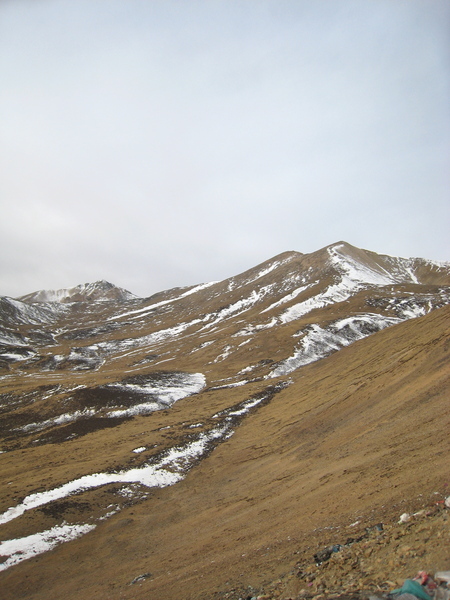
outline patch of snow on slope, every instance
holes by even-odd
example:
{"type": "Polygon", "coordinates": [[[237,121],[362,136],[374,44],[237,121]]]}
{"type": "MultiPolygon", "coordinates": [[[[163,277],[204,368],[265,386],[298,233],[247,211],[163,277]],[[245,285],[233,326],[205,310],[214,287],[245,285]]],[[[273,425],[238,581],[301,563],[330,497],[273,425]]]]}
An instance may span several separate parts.
{"type": "Polygon", "coordinates": [[[323,292],[304,301],[294,305],[281,314],[279,318],[282,323],[287,323],[296,320],[312,311],[329,305],[347,300],[352,294],[356,290],[360,287],[360,284],[344,277],[340,283],[330,286],[323,292]]]}
{"type": "Polygon", "coordinates": [[[450,269],[450,262],[448,261],[437,261],[426,259],[419,259],[422,261],[426,264],[436,268],[438,270],[442,270],[449,271],[450,269]]]}
{"type": "Polygon", "coordinates": [[[16,332],[7,331],[3,329],[0,333],[0,344],[14,345],[23,346],[27,344],[27,343],[24,337],[16,332]]]}
{"type": "Polygon", "coordinates": [[[216,281],[200,284],[189,290],[180,296],[180,298],[183,298],[198,292],[202,290],[212,286],[220,282],[216,281]]]}
{"type": "Polygon", "coordinates": [[[344,246],[338,245],[328,249],[331,264],[335,266],[340,275],[340,280],[336,283],[330,286],[324,291],[308,299],[289,308],[279,316],[282,323],[286,323],[296,320],[314,310],[333,304],[345,301],[358,291],[372,286],[379,287],[383,287],[398,282],[386,271],[383,273],[359,262],[346,255],[339,253],[339,249],[344,246]]]}
{"type": "MultiPolygon", "coordinates": [[[[291,380],[289,381],[282,381],[273,386],[270,386],[264,390],[256,394],[252,397],[239,403],[233,407],[222,410],[212,416],[213,419],[221,418],[225,418],[225,421],[232,422],[234,416],[242,416],[247,413],[253,408],[271,398],[274,394],[279,392],[293,383],[291,380]]],[[[231,431],[228,437],[230,437],[235,432],[231,431]]]]}
{"type": "Polygon", "coordinates": [[[430,304],[427,308],[418,304],[413,301],[403,301],[396,306],[397,312],[401,314],[404,319],[410,319],[419,317],[424,315],[428,312],[434,308],[430,304]]]}
{"type": "Polygon", "coordinates": [[[170,328],[164,329],[142,337],[137,339],[140,345],[145,345],[160,342],[165,340],[165,339],[174,337],[181,334],[187,329],[192,326],[203,322],[203,319],[194,319],[191,321],[185,322],[170,328]]]}
{"type": "Polygon", "coordinates": [[[202,329],[207,329],[231,315],[235,316],[244,312],[250,308],[259,301],[266,295],[271,292],[273,288],[276,284],[271,284],[261,288],[259,291],[253,290],[250,295],[245,298],[242,298],[235,302],[219,310],[219,311],[204,319],[205,320],[209,318],[214,318],[214,320],[202,329]]]}
{"type": "Polygon", "coordinates": [[[215,358],[213,362],[215,363],[220,362],[224,360],[231,354],[232,348],[231,346],[227,345],[224,349],[222,353],[215,358]]]}
{"type": "Polygon", "coordinates": [[[206,319],[192,319],[194,320],[182,323],[172,327],[160,330],[144,336],[133,338],[100,342],[91,346],[85,346],[78,348],[72,349],[71,353],[83,353],[87,356],[89,352],[96,353],[100,356],[122,353],[126,351],[131,350],[145,346],[159,343],[165,341],[166,339],[175,337],[181,334],[189,328],[197,324],[201,323],[206,319]]]}
{"type": "Polygon", "coordinates": [[[0,358],[8,361],[15,362],[24,361],[28,360],[32,357],[36,356],[36,352],[34,352],[31,348],[22,346],[8,346],[6,351],[2,351],[0,346],[0,358]]]}
{"type": "Polygon", "coordinates": [[[255,365],[250,365],[240,370],[237,374],[238,375],[248,373],[254,370],[260,365],[256,364],[253,364],[255,365]]]}
{"type": "Polygon", "coordinates": [[[214,343],[215,340],[211,340],[201,344],[197,347],[192,350],[191,353],[192,354],[209,346],[214,343]]]}
{"type": "Polygon", "coordinates": [[[401,322],[404,319],[393,317],[387,317],[374,313],[369,313],[341,319],[324,328],[316,324],[309,326],[301,332],[302,338],[299,346],[291,357],[279,363],[277,367],[269,373],[268,378],[276,377],[290,373],[302,366],[309,364],[327,356],[333,352],[338,350],[385,328],[401,322]]]}
{"type": "Polygon", "coordinates": [[[21,301],[6,297],[0,297],[0,321],[15,326],[19,323],[24,324],[33,324],[40,325],[44,323],[49,324],[53,323],[56,319],[69,310],[64,305],[60,305],[53,307],[33,305],[29,305],[21,301]]]}
{"type": "Polygon", "coordinates": [[[294,290],[275,303],[272,304],[267,308],[260,312],[262,313],[267,312],[281,305],[291,301],[304,291],[309,288],[318,283],[317,281],[308,285],[299,287],[294,290]]]}
{"type": "Polygon", "coordinates": [[[97,473],[86,475],[54,489],[29,495],[19,504],[10,508],[0,515],[0,524],[6,523],[21,516],[27,511],[44,505],[55,500],[113,483],[139,483],[147,487],[165,487],[174,484],[183,479],[186,473],[193,465],[208,449],[213,441],[221,438],[229,431],[227,426],[221,425],[209,431],[201,433],[194,440],[183,445],[172,448],[168,451],[155,463],[113,473],[97,473]]]}
{"type": "Polygon", "coordinates": [[[267,323],[255,325],[249,324],[244,328],[233,334],[233,337],[246,336],[251,335],[256,332],[259,331],[272,328],[278,324],[278,319],[274,317],[267,323]]]}
{"type": "Polygon", "coordinates": [[[107,321],[109,321],[132,315],[141,315],[146,313],[152,311],[157,308],[163,306],[176,302],[184,298],[197,292],[207,288],[217,283],[216,281],[210,282],[198,285],[177,297],[167,300],[163,301],[138,309],[132,311],[128,311],[108,318],[107,321]]]}
{"type": "Polygon", "coordinates": [[[253,282],[268,274],[283,264],[283,262],[287,262],[285,261],[276,261],[264,269],[261,270],[255,277],[250,280],[250,282],[253,282]]]}
{"type": "Polygon", "coordinates": [[[231,383],[215,386],[210,388],[210,390],[215,390],[232,388],[239,387],[243,386],[248,384],[250,382],[247,380],[242,380],[238,382],[231,383]]]}
{"type": "Polygon", "coordinates": [[[0,572],[23,561],[51,550],[61,543],[73,540],[93,530],[96,526],[92,524],[78,525],[69,525],[65,524],[61,526],[55,526],[48,530],[21,538],[8,540],[0,542],[0,557],[9,557],[0,564],[0,572]]]}
{"type": "Polygon", "coordinates": [[[346,275],[347,279],[355,284],[357,283],[361,284],[361,283],[378,286],[382,286],[391,285],[396,282],[386,270],[384,274],[377,270],[372,269],[368,265],[364,265],[356,260],[347,255],[339,253],[339,249],[344,245],[338,245],[328,249],[331,263],[335,265],[339,271],[346,275]]]}
{"type": "Polygon", "coordinates": [[[291,257],[290,257],[282,261],[275,261],[267,267],[258,272],[257,274],[245,281],[240,285],[247,285],[254,282],[268,274],[282,265],[291,260],[291,257]]]}
{"type": "Polygon", "coordinates": [[[416,276],[410,267],[406,267],[406,270],[409,274],[413,283],[419,284],[420,283],[416,276]]]}
{"type": "Polygon", "coordinates": [[[29,432],[33,432],[40,431],[48,427],[52,426],[59,425],[71,422],[84,418],[92,416],[96,413],[93,409],[85,409],[82,411],[76,411],[73,413],[66,413],[54,418],[50,419],[37,423],[30,423],[22,427],[18,428],[18,430],[28,433],[29,432]]]}
{"type": "Polygon", "coordinates": [[[192,395],[201,391],[206,386],[206,377],[201,373],[188,374],[186,372],[181,378],[172,380],[164,385],[164,382],[160,382],[156,385],[148,384],[127,384],[121,383],[108,385],[109,388],[115,388],[144,396],[150,396],[152,400],[137,404],[129,408],[110,411],[107,415],[109,417],[126,417],[147,414],[154,411],[168,408],[173,405],[176,401],[192,395]]]}

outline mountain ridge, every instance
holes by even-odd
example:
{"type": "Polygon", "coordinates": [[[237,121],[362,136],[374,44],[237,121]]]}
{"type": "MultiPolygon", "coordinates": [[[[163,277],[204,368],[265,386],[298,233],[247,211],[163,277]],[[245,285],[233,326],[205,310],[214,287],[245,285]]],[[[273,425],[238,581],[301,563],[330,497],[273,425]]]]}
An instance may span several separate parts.
{"type": "MultiPolygon", "coordinates": [[[[362,263],[369,261],[377,264],[375,257],[385,262],[399,262],[404,265],[405,270],[415,265],[416,268],[428,266],[438,270],[450,269],[450,262],[442,262],[415,257],[405,258],[379,254],[369,250],[360,249],[344,241],[340,241],[308,254],[295,251],[286,251],[264,261],[256,266],[246,270],[238,275],[227,278],[223,281],[233,280],[244,276],[273,263],[295,260],[304,257],[317,257],[338,249],[345,249],[345,254],[362,263]]],[[[80,284],[73,287],[54,290],[39,290],[13,299],[26,303],[75,302],[94,300],[129,300],[139,298],[135,294],[105,280],[101,280],[91,283],[80,284]]],[[[200,285],[210,285],[217,282],[210,282],[206,284],[199,284],[157,292],[152,297],[175,290],[186,289],[191,289],[200,285]]],[[[446,282],[449,282],[447,277],[446,282]]]]}

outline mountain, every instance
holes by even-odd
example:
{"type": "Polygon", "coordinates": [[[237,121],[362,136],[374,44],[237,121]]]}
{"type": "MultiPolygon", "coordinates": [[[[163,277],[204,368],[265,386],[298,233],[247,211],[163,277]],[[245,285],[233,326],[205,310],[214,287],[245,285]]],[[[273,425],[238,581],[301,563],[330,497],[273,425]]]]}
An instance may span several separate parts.
{"type": "Polygon", "coordinates": [[[28,304],[39,303],[59,302],[63,303],[76,302],[82,302],[91,300],[95,301],[128,300],[136,297],[133,294],[106,281],[102,280],[94,283],[88,283],[77,286],[73,288],[54,290],[43,290],[23,296],[17,299],[28,304]]]}
{"type": "Polygon", "coordinates": [[[431,493],[443,496],[448,449],[448,364],[450,264],[381,255],[340,242],[310,254],[286,252],[230,279],[166,291],[141,299],[106,282],[0,300],[0,458],[2,481],[0,500],[0,580],[5,598],[134,598],[239,598],[245,589],[257,590],[290,570],[298,557],[315,554],[317,545],[351,530],[355,534],[377,519],[388,522],[403,512],[418,508],[431,493]]]}

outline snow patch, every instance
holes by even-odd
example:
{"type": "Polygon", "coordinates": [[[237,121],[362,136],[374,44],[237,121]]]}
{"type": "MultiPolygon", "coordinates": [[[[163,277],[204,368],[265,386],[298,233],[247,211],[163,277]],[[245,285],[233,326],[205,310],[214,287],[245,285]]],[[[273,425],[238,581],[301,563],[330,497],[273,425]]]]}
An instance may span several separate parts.
{"type": "Polygon", "coordinates": [[[0,571],[5,570],[23,561],[51,550],[61,543],[71,541],[93,530],[96,526],[92,524],[76,525],[69,525],[65,524],[60,526],[55,526],[48,530],[21,538],[13,539],[0,542],[0,556],[8,558],[0,564],[0,571]]]}
{"type": "MultiPolygon", "coordinates": [[[[274,317],[270,322],[256,325],[249,324],[244,328],[233,334],[233,337],[247,336],[259,331],[272,328],[278,324],[278,319],[274,317]]],[[[251,340],[247,340],[247,342],[251,340]]]]}
{"type": "Polygon", "coordinates": [[[215,363],[220,362],[226,359],[231,354],[232,348],[231,346],[227,345],[224,349],[222,353],[216,357],[213,362],[215,363]]]}
{"type": "Polygon", "coordinates": [[[341,272],[354,284],[368,284],[378,286],[382,286],[391,285],[397,281],[384,269],[384,274],[377,270],[373,269],[367,265],[365,265],[346,254],[340,254],[339,249],[343,247],[343,243],[328,249],[331,263],[335,265],[337,269],[341,272]]]}
{"type": "Polygon", "coordinates": [[[167,300],[161,301],[157,303],[149,305],[145,307],[131,311],[124,312],[109,318],[106,320],[109,321],[114,320],[128,316],[135,315],[142,315],[155,309],[178,301],[188,296],[198,292],[211,286],[218,282],[214,281],[212,282],[206,283],[198,285],[177,297],[167,300]]]}
{"type": "Polygon", "coordinates": [[[289,302],[294,299],[303,292],[319,282],[317,281],[304,286],[302,286],[297,288],[290,293],[285,296],[278,301],[272,304],[267,308],[260,312],[263,313],[267,312],[281,305],[289,302]]]}
{"type": "Polygon", "coordinates": [[[92,489],[113,483],[139,483],[147,487],[165,487],[176,483],[181,480],[194,463],[209,447],[212,441],[220,438],[228,432],[227,426],[221,425],[212,430],[199,434],[195,440],[184,445],[172,448],[168,451],[155,463],[114,473],[96,473],[84,476],[51,490],[28,495],[19,505],[10,508],[0,515],[0,524],[6,523],[21,516],[27,511],[44,505],[59,499],[92,489]]]}
{"type": "Polygon", "coordinates": [[[277,367],[269,373],[268,378],[276,377],[290,373],[302,366],[309,364],[327,356],[333,352],[338,350],[385,328],[401,322],[403,319],[395,317],[387,317],[372,313],[341,319],[324,328],[316,324],[309,326],[297,335],[302,337],[300,344],[292,356],[279,363],[277,367]]]}
{"type": "Polygon", "coordinates": [[[152,400],[136,404],[130,408],[114,410],[107,413],[107,417],[127,417],[146,414],[159,410],[168,408],[181,399],[200,392],[206,386],[206,378],[202,373],[184,374],[175,374],[168,382],[162,381],[156,383],[152,382],[145,384],[125,383],[109,384],[108,388],[115,388],[144,396],[151,396],[152,400]]]}
{"type": "Polygon", "coordinates": [[[80,419],[89,417],[94,415],[95,411],[92,409],[85,409],[82,411],[76,411],[73,413],[66,413],[54,418],[50,419],[37,423],[30,423],[15,430],[17,431],[21,431],[26,433],[31,432],[36,432],[52,426],[59,425],[75,421],[80,419]]]}
{"type": "MultiPolygon", "coordinates": [[[[257,274],[248,279],[244,281],[241,285],[247,285],[254,282],[268,274],[283,265],[291,261],[294,257],[290,256],[282,260],[275,261],[265,268],[261,269],[257,274]]],[[[234,288],[234,283],[233,286],[234,288]]]]}
{"type": "Polygon", "coordinates": [[[206,329],[211,327],[231,315],[238,315],[248,310],[255,304],[261,300],[269,293],[270,293],[276,284],[271,284],[261,288],[260,290],[253,290],[250,295],[235,302],[223,308],[216,313],[209,315],[203,320],[207,320],[210,318],[214,318],[214,320],[202,329],[206,329]]]}

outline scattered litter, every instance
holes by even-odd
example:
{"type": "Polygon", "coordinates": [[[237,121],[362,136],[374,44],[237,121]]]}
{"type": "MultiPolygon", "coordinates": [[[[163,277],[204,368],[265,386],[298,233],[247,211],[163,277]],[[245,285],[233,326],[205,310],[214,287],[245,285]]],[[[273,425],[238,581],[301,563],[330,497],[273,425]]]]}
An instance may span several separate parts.
{"type": "Polygon", "coordinates": [[[404,523],[408,522],[411,518],[411,515],[407,513],[404,513],[400,516],[399,523],[404,523]]]}
{"type": "Polygon", "coordinates": [[[327,548],[326,549],[319,552],[314,555],[314,559],[316,563],[318,566],[325,562],[329,560],[333,553],[335,553],[339,552],[342,546],[340,544],[336,544],[327,548]]]}
{"type": "Polygon", "coordinates": [[[388,596],[394,596],[395,600],[450,600],[450,571],[435,572],[434,578],[425,571],[419,571],[414,579],[406,579],[401,588],[392,591],[388,596]]]}
{"type": "Polygon", "coordinates": [[[404,594],[410,594],[417,598],[421,600],[431,600],[431,596],[426,592],[424,588],[419,581],[414,580],[410,579],[406,579],[402,587],[395,590],[390,593],[397,596],[397,598],[401,597],[404,594]]]}
{"type": "Polygon", "coordinates": [[[152,575],[151,573],[145,573],[141,575],[136,577],[131,581],[130,585],[132,585],[136,583],[141,582],[153,576],[152,575]]]}
{"type": "Polygon", "coordinates": [[[319,566],[323,563],[329,560],[331,556],[335,553],[339,552],[342,548],[346,546],[350,546],[355,543],[359,542],[368,537],[371,532],[374,531],[381,532],[384,528],[383,523],[379,523],[370,527],[366,527],[366,532],[357,538],[349,537],[344,544],[335,544],[330,546],[325,549],[320,551],[314,555],[314,560],[317,566],[319,566]]]}

